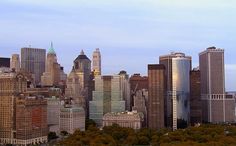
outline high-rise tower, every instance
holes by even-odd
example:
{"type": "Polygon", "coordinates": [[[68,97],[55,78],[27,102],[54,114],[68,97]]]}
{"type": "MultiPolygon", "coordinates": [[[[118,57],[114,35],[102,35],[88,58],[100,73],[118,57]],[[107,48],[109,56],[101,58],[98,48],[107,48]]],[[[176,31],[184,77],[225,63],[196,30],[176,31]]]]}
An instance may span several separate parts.
{"type": "Polygon", "coordinates": [[[148,91],[149,89],[148,96],[148,127],[152,129],[159,129],[164,128],[164,108],[165,82],[165,78],[164,74],[165,70],[165,65],[153,64],[152,65],[148,65],[148,91]]]}
{"type": "Polygon", "coordinates": [[[10,64],[11,68],[12,69],[13,69],[17,72],[21,71],[20,70],[20,61],[19,54],[13,54],[11,60],[11,66],[10,64]]]}
{"type": "Polygon", "coordinates": [[[93,63],[92,61],[93,65],[92,68],[93,66],[92,71],[93,71],[95,76],[100,75],[101,75],[101,54],[99,50],[99,48],[95,48],[97,49],[93,52],[93,61],[92,59],[93,63]]]}
{"type": "Polygon", "coordinates": [[[227,107],[234,102],[232,99],[226,99],[225,92],[225,77],[224,56],[224,50],[222,49],[216,49],[215,47],[212,47],[208,48],[199,54],[200,67],[201,77],[201,95],[203,107],[203,121],[206,122],[217,123],[226,122],[230,122],[234,119],[227,118],[227,114],[232,113],[232,110],[226,110],[226,106],[227,107]]]}
{"type": "Polygon", "coordinates": [[[60,69],[62,68],[59,63],[58,65],[56,53],[54,50],[53,44],[51,42],[51,47],[49,49],[47,54],[46,67],[46,71],[44,72],[42,77],[41,78],[41,84],[44,86],[51,86],[55,85],[56,86],[60,85],[61,82],[65,83],[66,82],[65,80],[67,79],[62,78],[62,74],[64,74],[66,76],[64,72],[62,72],[64,71],[60,69]]]}
{"type": "Polygon", "coordinates": [[[170,55],[160,56],[160,64],[162,64],[165,66],[166,88],[165,109],[165,114],[166,126],[168,127],[172,127],[174,131],[178,128],[182,128],[186,127],[189,123],[190,119],[190,79],[191,61],[191,57],[187,55],[186,57],[184,53],[171,53],[170,55]]]}
{"type": "Polygon", "coordinates": [[[43,73],[44,71],[45,73],[45,66],[46,54],[46,50],[44,49],[33,48],[29,48],[25,47],[26,48],[21,48],[21,68],[22,70],[33,74],[35,79],[35,83],[38,84],[41,82],[41,77],[43,73]]]}

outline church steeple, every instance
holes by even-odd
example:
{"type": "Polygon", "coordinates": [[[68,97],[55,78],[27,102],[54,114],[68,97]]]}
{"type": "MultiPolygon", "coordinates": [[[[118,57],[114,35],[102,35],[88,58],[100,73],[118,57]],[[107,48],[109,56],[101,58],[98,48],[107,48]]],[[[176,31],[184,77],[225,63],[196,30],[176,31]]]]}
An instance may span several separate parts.
{"type": "Polygon", "coordinates": [[[48,51],[48,54],[52,54],[56,55],[56,52],[54,51],[53,42],[51,42],[51,45],[48,51]]]}

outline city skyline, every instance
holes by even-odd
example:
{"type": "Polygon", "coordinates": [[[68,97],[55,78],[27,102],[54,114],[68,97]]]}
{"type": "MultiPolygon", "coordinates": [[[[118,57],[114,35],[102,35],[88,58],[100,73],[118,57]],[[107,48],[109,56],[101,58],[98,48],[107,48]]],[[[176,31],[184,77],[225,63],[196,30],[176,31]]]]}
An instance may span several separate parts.
{"type": "Polygon", "coordinates": [[[159,56],[168,54],[173,51],[178,52],[182,52],[193,57],[193,67],[199,66],[198,54],[202,51],[209,47],[214,46],[225,49],[226,79],[226,91],[235,90],[236,84],[236,60],[233,59],[236,52],[234,48],[235,37],[233,37],[236,32],[233,19],[236,13],[236,2],[230,0],[226,3],[225,1],[221,0],[216,1],[210,0],[205,1],[201,0],[196,2],[184,0],[179,1],[161,0],[157,1],[149,0],[130,0],[129,4],[125,0],[117,1],[100,0],[95,2],[91,2],[83,0],[77,1],[73,0],[69,1],[62,0],[58,1],[50,1],[43,0],[39,2],[31,1],[27,0],[9,1],[4,0],[0,2],[0,26],[2,29],[0,31],[0,40],[1,57],[10,57],[15,53],[20,53],[20,48],[29,46],[48,49],[50,46],[50,41],[54,41],[54,46],[58,57],[58,61],[64,67],[67,74],[71,71],[73,65],[73,61],[80,53],[81,49],[84,49],[85,54],[92,60],[92,53],[95,48],[100,48],[102,59],[102,70],[103,74],[118,74],[120,70],[126,70],[128,74],[139,73],[147,76],[147,64],[154,63],[158,63],[159,56]]]}

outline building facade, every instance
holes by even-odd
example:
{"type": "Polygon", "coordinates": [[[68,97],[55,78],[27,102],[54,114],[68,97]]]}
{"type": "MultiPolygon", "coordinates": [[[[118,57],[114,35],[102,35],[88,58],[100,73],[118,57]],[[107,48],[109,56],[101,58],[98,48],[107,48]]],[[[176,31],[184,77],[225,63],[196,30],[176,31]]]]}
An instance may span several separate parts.
{"type": "Polygon", "coordinates": [[[172,127],[173,130],[176,130],[178,128],[183,128],[187,127],[190,121],[190,81],[191,61],[191,57],[187,55],[186,57],[184,53],[172,53],[169,55],[160,56],[159,60],[161,65],[162,63],[165,67],[166,86],[165,91],[166,89],[165,107],[165,116],[166,126],[168,127],[172,127]]]}
{"type": "Polygon", "coordinates": [[[0,57],[0,67],[3,67],[10,68],[10,58],[6,58],[0,57]]]}
{"type": "Polygon", "coordinates": [[[102,126],[102,119],[104,114],[111,112],[121,112],[125,111],[125,97],[123,97],[122,92],[121,83],[121,79],[120,75],[116,75],[112,76],[99,76],[95,77],[95,91],[93,91],[93,97],[92,101],[89,102],[90,113],[89,114],[89,118],[94,120],[96,122],[98,126],[102,126]]]}
{"type": "Polygon", "coordinates": [[[17,72],[21,71],[20,70],[20,59],[19,54],[13,54],[11,59],[10,68],[15,70],[17,72]]]}
{"type": "Polygon", "coordinates": [[[165,75],[164,77],[165,70],[165,66],[163,65],[155,64],[151,64],[149,65],[148,66],[148,127],[151,129],[160,129],[165,127],[164,124],[164,108],[165,82],[165,75]]]}
{"type": "Polygon", "coordinates": [[[62,84],[66,82],[64,76],[66,76],[64,72],[63,73],[63,68],[61,71],[61,67],[59,63],[58,65],[56,53],[54,50],[53,44],[51,42],[51,46],[49,50],[48,49],[46,64],[46,70],[41,77],[41,85],[44,86],[59,86],[62,82],[62,84]]]}
{"type": "MultiPolygon", "coordinates": [[[[233,100],[229,98],[230,99],[226,98],[225,93],[225,73],[224,54],[224,50],[222,49],[218,49],[214,47],[212,47],[208,48],[199,54],[200,67],[201,75],[201,96],[202,100],[203,110],[204,111],[202,116],[203,122],[218,123],[231,122],[235,119],[227,118],[226,114],[234,114],[230,111],[232,110],[227,110],[227,107],[229,103],[233,102],[233,100]]],[[[227,116],[230,117],[232,116],[227,116]]]]}
{"type": "Polygon", "coordinates": [[[21,69],[26,72],[32,73],[34,76],[35,84],[40,84],[41,80],[41,77],[45,71],[46,52],[46,50],[44,49],[32,48],[28,48],[24,47],[26,48],[21,48],[21,69]]]}
{"type": "Polygon", "coordinates": [[[24,93],[22,97],[20,97],[16,98],[16,122],[15,120],[16,128],[16,143],[14,144],[21,145],[34,145],[43,143],[47,143],[48,139],[47,138],[48,133],[47,116],[47,102],[44,98],[33,96],[35,97],[24,96],[24,93]]]}
{"type": "Polygon", "coordinates": [[[92,62],[93,66],[92,67],[92,71],[93,71],[95,76],[101,75],[101,54],[99,48],[95,48],[97,49],[93,52],[93,58],[92,62]]]}
{"type": "Polygon", "coordinates": [[[103,127],[108,126],[112,126],[113,124],[117,124],[121,127],[131,128],[137,130],[142,128],[143,116],[142,114],[137,112],[138,111],[134,111],[130,112],[124,112],[112,113],[108,113],[103,116],[103,127]]]}
{"type": "Polygon", "coordinates": [[[59,119],[60,117],[59,123],[60,131],[66,131],[71,134],[73,134],[77,129],[81,129],[79,130],[84,131],[85,129],[85,112],[83,108],[79,107],[72,107],[68,106],[70,107],[64,107],[60,109],[60,114],[59,119]]]}
{"type": "Polygon", "coordinates": [[[202,108],[201,91],[201,84],[200,75],[200,71],[197,67],[190,72],[190,119],[191,125],[196,125],[194,124],[202,123],[202,108]]]}

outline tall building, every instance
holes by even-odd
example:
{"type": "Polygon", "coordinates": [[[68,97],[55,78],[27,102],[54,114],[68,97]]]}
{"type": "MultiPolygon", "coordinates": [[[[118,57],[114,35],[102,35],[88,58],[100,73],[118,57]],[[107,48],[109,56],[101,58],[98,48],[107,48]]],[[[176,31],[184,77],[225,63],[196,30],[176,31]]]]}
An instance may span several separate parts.
{"type": "Polygon", "coordinates": [[[1,73],[0,76],[0,145],[5,144],[13,144],[13,140],[17,139],[16,138],[15,125],[15,110],[16,112],[15,104],[15,100],[18,94],[26,92],[27,85],[27,81],[25,77],[22,74],[18,73],[18,74],[11,72],[7,73],[1,73]]]}
{"type": "Polygon", "coordinates": [[[131,102],[130,98],[131,100],[130,89],[129,76],[126,71],[120,71],[119,76],[120,74],[121,80],[121,86],[122,94],[124,98],[126,106],[127,107],[125,107],[127,111],[131,111],[131,106],[132,108],[131,103],[131,102]]]}
{"type": "Polygon", "coordinates": [[[6,58],[0,57],[0,67],[3,67],[10,68],[10,58],[6,58]]]}
{"type": "Polygon", "coordinates": [[[231,99],[227,99],[225,96],[225,77],[224,50],[222,49],[216,49],[215,47],[212,47],[208,48],[199,54],[200,67],[201,75],[201,94],[203,109],[203,121],[205,122],[218,123],[226,122],[230,122],[233,120],[229,118],[226,118],[226,114],[230,114],[228,113],[234,114],[226,109],[229,103],[234,101],[231,99]]]}
{"type": "Polygon", "coordinates": [[[164,76],[165,70],[165,66],[163,65],[155,64],[152,64],[148,65],[148,108],[148,127],[152,129],[160,129],[165,127],[164,122],[164,104],[165,86],[165,74],[164,76]]]}
{"type": "Polygon", "coordinates": [[[89,102],[89,118],[94,120],[97,124],[98,126],[102,126],[102,123],[103,115],[110,112],[121,112],[125,111],[125,97],[123,97],[122,92],[121,83],[122,77],[119,76],[121,75],[115,75],[113,76],[99,76],[95,77],[95,91],[93,91],[93,97],[92,101],[89,102]]]}
{"type": "Polygon", "coordinates": [[[61,102],[59,98],[56,98],[54,95],[53,97],[47,98],[46,97],[47,103],[47,122],[49,129],[50,132],[54,132],[58,134],[60,134],[59,126],[59,122],[60,110],[62,106],[61,107],[61,102]]]}
{"type": "Polygon", "coordinates": [[[93,71],[95,76],[100,75],[101,75],[101,54],[99,48],[95,48],[97,49],[93,52],[93,58],[92,63],[93,65],[92,68],[93,66],[92,71],[93,71]]]}
{"type": "Polygon", "coordinates": [[[131,96],[130,100],[131,106],[134,106],[134,97],[136,93],[136,91],[137,91],[145,89],[147,90],[148,88],[148,77],[146,76],[142,76],[139,74],[133,74],[130,78],[129,80],[130,84],[131,96]]]}
{"type": "Polygon", "coordinates": [[[71,72],[67,78],[67,86],[65,92],[65,96],[69,98],[72,98],[75,102],[75,104],[79,105],[81,107],[86,108],[85,97],[84,92],[84,88],[82,86],[83,83],[82,83],[80,79],[81,79],[76,73],[75,69],[73,68],[71,72]]]}
{"type": "Polygon", "coordinates": [[[42,75],[45,71],[45,66],[46,54],[46,50],[44,49],[32,48],[28,48],[24,47],[26,48],[21,48],[21,69],[26,72],[28,72],[34,74],[35,83],[38,84],[40,84],[42,75]]]}
{"type": "Polygon", "coordinates": [[[12,56],[10,65],[11,69],[13,69],[17,72],[21,71],[20,70],[20,59],[19,54],[13,54],[12,56]]]}
{"type": "Polygon", "coordinates": [[[146,92],[148,92],[147,90],[143,89],[144,90],[140,90],[136,91],[134,97],[133,95],[134,102],[134,106],[132,107],[132,111],[137,111],[138,113],[142,113],[144,117],[143,118],[144,122],[143,120],[142,127],[147,127],[148,123],[147,125],[147,104],[148,106],[147,102],[146,98],[147,98],[146,92]]]}
{"type": "Polygon", "coordinates": [[[88,117],[89,113],[89,101],[93,100],[92,99],[92,84],[91,79],[92,81],[91,74],[91,60],[85,55],[83,49],[80,54],[74,61],[74,68],[76,73],[79,78],[79,81],[81,86],[83,90],[83,95],[85,99],[85,105],[86,117],[88,117]]]}
{"type": "Polygon", "coordinates": [[[60,64],[58,64],[57,60],[56,51],[55,53],[53,45],[51,42],[51,46],[49,50],[48,49],[46,64],[46,70],[41,77],[41,85],[46,86],[59,86],[61,82],[64,83],[66,82],[64,77],[65,75],[65,74],[61,68],[60,64]],[[63,75],[64,73],[64,76],[63,75]]]}
{"type": "Polygon", "coordinates": [[[22,95],[24,96],[16,98],[16,119],[15,123],[16,127],[16,143],[14,144],[21,145],[34,145],[42,143],[47,143],[48,141],[47,135],[48,135],[47,114],[47,101],[42,97],[33,96],[33,97],[22,95]]]}
{"type": "Polygon", "coordinates": [[[165,67],[166,86],[165,91],[166,89],[165,107],[165,116],[166,126],[168,127],[172,127],[174,131],[178,128],[184,128],[189,124],[190,118],[190,81],[191,61],[191,57],[187,55],[186,57],[184,53],[171,53],[170,55],[160,56],[159,60],[161,65],[162,63],[165,67]]]}
{"type": "Polygon", "coordinates": [[[194,124],[202,123],[202,108],[201,91],[201,84],[200,75],[200,71],[197,67],[190,72],[190,119],[191,125],[196,125],[194,124]]]}
{"type": "Polygon", "coordinates": [[[60,131],[66,131],[71,134],[73,134],[77,129],[81,129],[79,130],[84,131],[85,129],[85,112],[83,108],[79,107],[64,107],[60,109],[60,118],[59,123],[60,131]]]}

